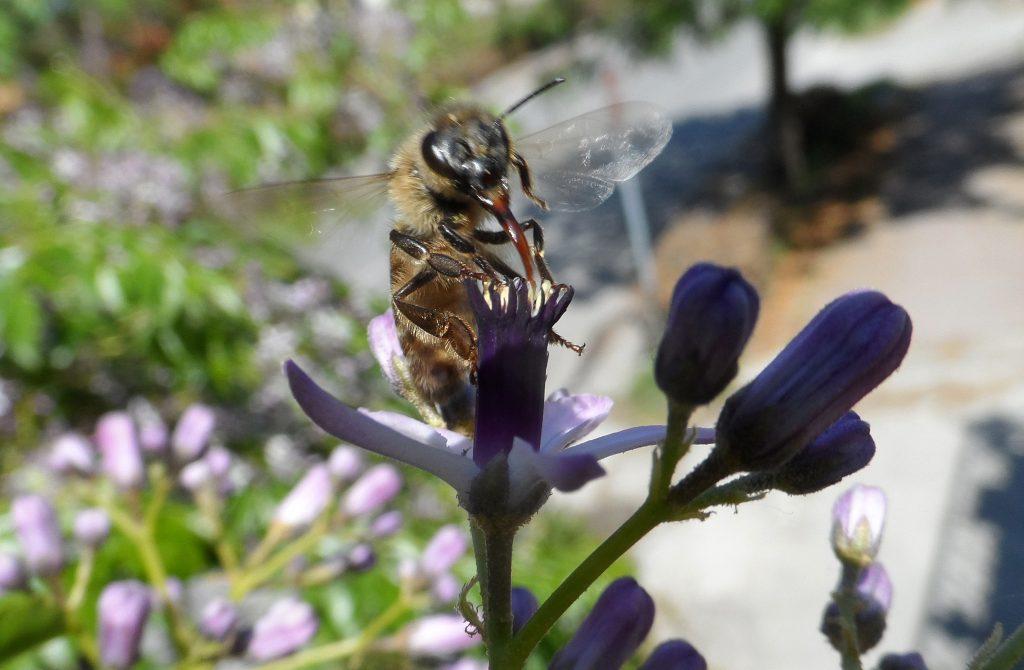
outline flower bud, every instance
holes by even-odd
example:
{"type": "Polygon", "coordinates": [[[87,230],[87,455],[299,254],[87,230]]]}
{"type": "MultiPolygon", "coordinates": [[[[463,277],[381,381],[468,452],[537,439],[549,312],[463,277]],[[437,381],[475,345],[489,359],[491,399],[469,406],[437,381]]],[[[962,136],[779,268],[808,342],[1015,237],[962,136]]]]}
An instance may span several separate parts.
{"type": "Polygon", "coordinates": [[[70,474],[89,475],[93,473],[95,468],[95,457],[92,447],[86,439],[77,433],[66,433],[58,438],[53,444],[48,461],[50,468],[59,474],[66,475],[70,474]]]}
{"type": "Polygon", "coordinates": [[[371,545],[364,543],[360,543],[351,548],[346,555],[346,568],[351,571],[362,572],[369,570],[376,565],[377,559],[376,553],[371,545]]]}
{"type": "Polygon", "coordinates": [[[111,525],[110,518],[104,510],[95,508],[79,511],[75,517],[73,530],[75,537],[81,544],[94,549],[99,547],[109,536],[111,525]]]}
{"type": "Polygon", "coordinates": [[[318,628],[318,622],[312,607],[307,603],[294,599],[288,599],[277,602],[261,617],[255,622],[250,640],[246,649],[246,654],[251,660],[266,661],[289,655],[305,645],[314,637],[318,628]]]}
{"type": "Polygon", "coordinates": [[[656,648],[638,670],[707,670],[707,664],[705,660],[692,645],[682,640],[677,639],[664,642],[656,648]]]}
{"type": "Polygon", "coordinates": [[[406,650],[411,656],[443,657],[449,656],[476,646],[481,642],[479,635],[470,636],[467,632],[467,623],[461,616],[450,614],[438,614],[423,617],[413,622],[405,629],[406,650]]]}
{"type": "Polygon", "coordinates": [[[54,508],[47,500],[37,495],[27,495],[16,498],[12,503],[11,512],[14,527],[28,567],[33,574],[41,576],[50,576],[59,572],[63,565],[63,556],[61,534],[54,508]]]}
{"type": "Polygon", "coordinates": [[[887,654],[881,659],[878,670],[928,670],[924,660],[921,654],[914,652],[903,654],[887,654]]]}
{"type": "Polygon", "coordinates": [[[404,357],[398,337],[393,313],[390,309],[384,313],[372,319],[368,325],[368,340],[371,351],[381,368],[384,375],[395,389],[401,384],[396,368],[396,361],[403,361],[404,357]]]}
{"type": "Polygon", "coordinates": [[[435,578],[432,585],[431,592],[435,600],[439,603],[446,604],[454,602],[458,597],[462,590],[462,584],[452,573],[446,573],[435,578]]]}
{"type": "Polygon", "coordinates": [[[848,475],[858,471],[869,463],[875,452],[875,445],[866,422],[862,421],[857,414],[850,411],[783,465],[774,477],[774,488],[793,495],[803,495],[819,491],[835,484],[848,475]]]}
{"type": "Polygon", "coordinates": [[[370,526],[370,535],[378,540],[392,536],[400,530],[404,522],[404,516],[399,510],[392,510],[383,513],[375,518],[370,526]]]}
{"type": "Polygon", "coordinates": [[[118,487],[126,489],[137,488],[143,484],[145,473],[141,451],[136,437],[134,424],[130,416],[124,412],[111,412],[102,416],[97,424],[95,438],[102,456],[102,470],[118,487]]]}
{"type": "Polygon", "coordinates": [[[184,466],[179,473],[179,483],[186,489],[192,492],[198,491],[211,484],[214,480],[213,474],[208,463],[204,459],[194,461],[184,466]]]}
{"type": "Polygon", "coordinates": [[[523,628],[539,607],[539,602],[535,595],[528,589],[524,587],[514,587],[511,592],[511,604],[513,619],[513,634],[516,634],[523,628]]]}
{"type": "Polygon", "coordinates": [[[141,449],[148,453],[162,453],[166,447],[168,439],[168,430],[166,424],[153,406],[143,400],[133,404],[132,411],[138,426],[138,438],[141,449]]]}
{"type": "Polygon", "coordinates": [[[738,470],[757,471],[777,468],[794,456],[814,438],[835,422],[898,367],[908,348],[912,331],[910,319],[904,309],[892,303],[882,293],[867,291],[843,295],[825,307],[752,382],[727,399],[719,418],[716,432],[720,453],[738,470]]]}
{"type": "Polygon", "coordinates": [[[755,290],[737,271],[708,263],[700,263],[692,267],[679,279],[674,290],[665,333],[659,346],[655,363],[655,378],[662,391],[674,401],[690,406],[707,403],[720,393],[737,374],[739,357],[753,330],[759,311],[759,299],[755,290]]]}
{"type": "Polygon", "coordinates": [[[424,574],[430,577],[436,577],[450,570],[466,552],[468,548],[468,542],[466,536],[458,526],[452,525],[447,525],[438,530],[426,547],[420,560],[420,567],[424,574]]]}
{"type": "Polygon", "coordinates": [[[856,485],[838,498],[833,507],[832,513],[833,521],[831,538],[833,549],[840,560],[862,566],[870,564],[877,554],[882,535],[886,511],[886,500],[884,492],[879,488],[870,486],[856,485]]]}
{"type": "MultiPolygon", "coordinates": [[[[857,640],[858,648],[861,653],[867,652],[880,642],[886,627],[886,619],[892,600],[892,584],[887,573],[881,563],[874,563],[861,571],[856,584],[856,602],[854,619],[857,632],[857,640]]],[[[830,602],[825,609],[820,630],[837,650],[841,650],[844,645],[843,633],[839,608],[835,602],[830,602]]]]}
{"type": "Polygon", "coordinates": [[[228,476],[233,460],[231,452],[223,446],[216,445],[209,448],[203,458],[203,460],[209,468],[211,475],[218,480],[222,480],[228,476]]]}
{"type": "Polygon", "coordinates": [[[310,468],[305,475],[296,485],[279,505],[274,515],[274,522],[291,527],[299,527],[309,525],[327,508],[333,495],[333,486],[327,466],[322,464],[317,464],[310,468]]]}
{"type": "Polygon", "coordinates": [[[333,477],[340,482],[349,482],[355,480],[362,471],[364,462],[362,455],[359,450],[354,447],[344,446],[339,446],[332,451],[328,460],[328,466],[333,477]]]}
{"type": "Polygon", "coordinates": [[[176,460],[180,463],[190,462],[201,456],[206,447],[215,424],[215,416],[212,409],[202,404],[193,404],[188,407],[178,421],[174,429],[171,439],[172,448],[176,460]]]}
{"type": "Polygon", "coordinates": [[[203,635],[214,640],[223,641],[233,632],[238,622],[238,612],[234,605],[228,600],[222,598],[218,598],[211,601],[204,606],[200,619],[200,629],[203,635]]]}
{"type": "Polygon", "coordinates": [[[617,670],[634,654],[647,635],[653,623],[655,609],[653,599],[633,578],[625,577],[617,580],[607,587],[568,644],[555,655],[548,670],[581,670],[598,667],[609,670],[617,670]]]}
{"type": "Polygon", "coordinates": [[[402,479],[395,467],[385,464],[380,464],[371,468],[365,473],[350,487],[345,496],[342,505],[343,511],[349,516],[357,517],[369,514],[386,504],[396,496],[402,487],[402,479]]]}
{"type": "Polygon", "coordinates": [[[130,580],[109,583],[104,589],[98,601],[99,633],[99,650],[103,666],[123,670],[132,666],[139,658],[140,644],[145,624],[149,614],[152,599],[149,589],[141,582],[130,580]]]}
{"type": "Polygon", "coordinates": [[[0,553],[0,597],[8,592],[23,589],[27,582],[27,577],[20,561],[16,556],[8,553],[0,553]]]}

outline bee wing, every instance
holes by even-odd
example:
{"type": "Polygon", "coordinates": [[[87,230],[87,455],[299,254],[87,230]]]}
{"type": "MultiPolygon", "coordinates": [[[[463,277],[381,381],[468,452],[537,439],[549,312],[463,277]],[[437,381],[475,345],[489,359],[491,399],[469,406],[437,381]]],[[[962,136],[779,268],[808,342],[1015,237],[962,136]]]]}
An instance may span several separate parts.
{"type": "Polygon", "coordinates": [[[671,137],[672,123],[657,106],[644,102],[623,102],[583,114],[517,140],[513,147],[527,161],[534,183],[533,190],[553,209],[565,211],[583,211],[596,207],[610,196],[616,183],[630,179],[660,153],[671,137]]]}
{"type": "Polygon", "coordinates": [[[326,233],[373,220],[386,201],[387,189],[390,173],[278,183],[230,192],[215,198],[215,209],[221,214],[245,227],[273,240],[307,245],[326,233]]]}

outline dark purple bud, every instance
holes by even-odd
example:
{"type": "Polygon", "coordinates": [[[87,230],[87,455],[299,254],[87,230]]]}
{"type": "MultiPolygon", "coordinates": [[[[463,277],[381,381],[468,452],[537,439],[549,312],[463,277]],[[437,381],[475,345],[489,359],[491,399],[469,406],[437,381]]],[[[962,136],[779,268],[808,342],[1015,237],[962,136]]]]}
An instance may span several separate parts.
{"type": "Polygon", "coordinates": [[[267,661],[291,654],[308,643],[314,636],[318,628],[318,621],[313,609],[309,604],[295,599],[278,601],[261,617],[255,622],[246,651],[247,657],[259,661],[267,661]]]}
{"type": "Polygon", "coordinates": [[[150,591],[142,582],[130,580],[110,583],[104,589],[98,601],[99,627],[99,650],[103,665],[120,670],[131,667],[139,658],[140,644],[145,624],[149,614],[152,599],[150,591]]]}
{"type": "Polygon", "coordinates": [[[79,511],[74,520],[74,534],[76,539],[84,545],[94,549],[100,546],[109,536],[111,525],[110,518],[104,510],[97,508],[92,508],[79,511]]]}
{"type": "Polygon", "coordinates": [[[370,529],[370,534],[375,538],[380,539],[392,536],[400,530],[404,522],[404,517],[401,511],[396,510],[392,510],[383,513],[376,517],[371,524],[370,529]]]}
{"type": "Polygon", "coordinates": [[[180,463],[190,462],[201,456],[206,447],[215,425],[215,416],[213,410],[205,405],[193,404],[187,408],[180,418],[174,429],[171,439],[172,449],[176,460],[180,463]]]}
{"type": "Polygon", "coordinates": [[[41,576],[50,576],[59,572],[63,565],[63,554],[61,534],[55,510],[47,500],[37,495],[27,495],[16,498],[12,503],[11,512],[14,528],[28,568],[33,574],[41,576]]]}
{"type": "Polygon", "coordinates": [[[657,353],[655,364],[655,378],[662,391],[675,402],[693,406],[707,403],[723,391],[737,373],[739,357],[752,333],[759,311],[759,299],[755,290],[737,271],[708,263],[700,263],[692,267],[679,279],[674,290],[665,332],[657,353]]]}
{"type": "Polygon", "coordinates": [[[914,652],[903,654],[887,654],[881,660],[879,666],[879,670],[928,670],[924,660],[921,654],[914,652]]]}
{"type": "Polygon", "coordinates": [[[870,434],[869,425],[851,410],[783,465],[774,478],[774,487],[792,495],[801,495],[814,493],[837,483],[847,476],[864,468],[871,460],[875,452],[875,444],[870,434]]]}
{"type": "Polygon", "coordinates": [[[6,553],[0,553],[0,596],[8,592],[22,589],[26,585],[27,579],[24,568],[20,561],[16,556],[6,553]]]}
{"type": "Polygon", "coordinates": [[[66,433],[58,438],[53,444],[48,461],[50,467],[59,474],[65,475],[69,474],[88,475],[93,473],[95,468],[95,454],[89,442],[83,437],[76,433],[66,433]]]}
{"type": "Polygon", "coordinates": [[[726,402],[717,424],[718,449],[736,470],[755,471],[774,469],[785,463],[848,411],[862,398],[896,370],[908,350],[912,328],[907,312],[877,291],[865,291],[844,295],[825,307],[752,382],[731,396],[726,402]]]}
{"type": "Polygon", "coordinates": [[[229,600],[219,598],[211,601],[203,608],[200,621],[200,630],[206,636],[212,639],[220,641],[225,640],[234,630],[238,622],[238,613],[236,608],[229,600]]]}
{"type": "MultiPolygon", "coordinates": [[[[857,631],[858,649],[863,653],[868,651],[879,643],[885,631],[887,614],[891,605],[892,595],[892,585],[887,573],[881,563],[874,563],[862,570],[858,578],[856,588],[855,623],[857,631]]],[[[843,649],[843,634],[839,609],[835,602],[831,602],[825,607],[820,630],[837,650],[843,649]]]]}
{"type": "Polygon", "coordinates": [[[511,592],[511,600],[513,620],[513,634],[518,633],[537,610],[539,607],[539,602],[535,595],[527,588],[523,587],[514,587],[511,592]]]}
{"type": "Polygon", "coordinates": [[[102,470],[118,487],[126,489],[138,488],[144,483],[145,474],[142,453],[136,435],[134,423],[131,417],[125,412],[112,412],[102,416],[96,426],[95,440],[99,447],[102,458],[102,470]]]}
{"type": "Polygon", "coordinates": [[[423,573],[430,577],[436,577],[450,570],[466,552],[468,548],[468,541],[464,532],[456,525],[447,525],[438,530],[429,542],[420,559],[420,566],[423,573]]]}
{"type": "Polygon", "coordinates": [[[582,670],[596,668],[617,670],[634,654],[647,635],[653,623],[655,609],[653,599],[633,578],[625,577],[617,580],[606,588],[569,643],[555,655],[548,670],[582,670]]]}
{"type": "Polygon", "coordinates": [[[377,561],[377,555],[372,546],[366,543],[360,543],[351,548],[347,553],[345,563],[348,570],[356,572],[363,572],[368,570],[375,566],[377,561]]]}
{"type": "Polygon", "coordinates": [[[707,664],[705,660],[693,646],[682,640],[677,639],[664,642],[657,647],[638,670],[707,670],[707,664]]]}

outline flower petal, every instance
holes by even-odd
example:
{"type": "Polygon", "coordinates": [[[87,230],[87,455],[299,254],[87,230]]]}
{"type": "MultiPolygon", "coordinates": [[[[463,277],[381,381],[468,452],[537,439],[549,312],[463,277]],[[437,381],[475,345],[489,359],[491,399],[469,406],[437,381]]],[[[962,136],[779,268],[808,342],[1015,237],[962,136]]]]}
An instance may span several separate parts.
{"type": "Polygon", "coordinates": [[[398,338],[393,311],[389,309],[369,322],[367,330],[369,345],[372,353],[377,360],[385,376],[394,387],[398,387],[400,383],[395,367],[395,360],[402,360],[404,356],[398,338]]]}
{"type": "MultiPolygon", "coordinates": [[[[666,426],[638,426],[596,438],[569,448],[565,452],[574,454],[585,453],[592,456],[598,460],[617,454],[638,448],[653,445],[664,440],[666,433],[666,426]]],[[[697,427],[692,444],[712,444],[715,440],[715,429],[697,427]]]]}
{"type": "Polygon", "coordinates": [[[522,474],[522,470],[529,469],[537,477],[543,480],[551,487],[564,492],[571,492],[577,490],[590,481],[606,474],[605,470],[600,466],[592,455],[583,453],[566,453],[548,454],[536,452],[525,441],[516,439],[509,461],[511,468],[520,472],[513,472],[510,478],[514,487],[519,482],[527,482],[531,478],[522,474]]]}
{"type": "Polygon", "coordinates": [[[443,480],[460,492],[467,491],[471,480],[479,472],[471,460],[449,450],[436,448],[406,436],[341,402],[316,384],[297,364],[290,360],[285,363],[285,369],[293,396],[310,419],[326,432],[344,441],[431,473],[443,480]]]}
{"type": "Polygon", "coordinates": [[[544,405],[544,412],[540,451],[545,452],[559,451],[594,430],[608,415],[614,402],[609,397],[586,394],[572,395],[562,388],[549,396],[544,405]]]}
{"type": "Polygon", "coordinates": [[[371,410],[359,407],[359,412],[373,419],[379,423],[415,440],[434,447],[450,450],[462,454],[473,445],[467,437],[452,431],[433,427],[414,418],[396,412],[371,410]]]}

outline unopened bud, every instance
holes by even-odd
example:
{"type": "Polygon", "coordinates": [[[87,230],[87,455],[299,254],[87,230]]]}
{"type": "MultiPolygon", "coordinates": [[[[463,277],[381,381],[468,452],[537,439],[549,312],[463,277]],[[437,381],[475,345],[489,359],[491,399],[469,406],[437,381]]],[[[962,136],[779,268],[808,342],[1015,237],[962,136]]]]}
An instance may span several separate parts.
{"type": "Polygon", "coordinates": [[[143,484],[145,475],[141,450],[136,437],[135,428],[131,418],[126,412],[111,412],[101,417],[97,425],[95,438],[102,456],[102,467],[105,474],[119,487],[125,489],[138,488],[143,484]]]}
{"type": "Polygon", "coordinates": [[[833,507],[832,514],[833,521],[831,538],[833,550],[842,561],[863,567],[871,563],[877,554],[883,533],[886,510],[886,500],[884,492],[880,488],[861,485],[856,485],[839,497],[833,507]]]}
{"type": "Polygon", "coordinates": [[[250,640],[246,648],[246,656],[257,661],[266,661],[289,655],[307,644],[314,636],[318,628],[318,621],[312,607],[307,603],[294,599],[288,599],[277,602],[261,617],[255,622],[250,640]]]}
{"type": "Polygon", "coordinates": [[[402,477],[394,467],[386,464],[380,464],[369,469],[352,485],[346,493],[342,505],[343,511],[349,516],[357,517],[370,514],[389,502],[398,494],[402,486],[402,477]]]}
{"type": "Polygon", "coordinates": [[[118,670],[124,670],[134,665],[139,658],[140,644],[145,624],[149,614],[152,599],[149,589],[139,581],[121,581],[108,584],[102,592],[98,602],[99,626],[100,632],[99,647],[100,655],[103,665],[118,670]]]}
{"type": "Polygon", "coordinates": [[[238,621],[238,613],[236,607],[228,600],[221,598],[217,598],[206,604],[202,611],[200,621],[200,629],[204,635],[212,639],[220,641],[225,640],[233,631],[238,621]]]}
{"type": "Polygon", "coordinates": [[[27,495],[16,498],[13,502],[11,510],[14,527],[28,567],[33,574],[41,576],[50,576],[59,572],[63,565],[63,554],[61,534],[55,510],[47,500],[37,495],[27,495]]]}
{"type": "Polygon", "coordinates": [[[110,518],[104,510],[95,508],[78,511],[74,521],[74,534],[76,539],[85,546],[95,549],[101,545],[109,536],[111,525],[110,518]]]}
{"type": "Polygon", "coordinates": [[[66,475],[70,474],[89,475],[95,471],[95,454],[87,439],[76,433],[66,433],[58,438],[53,444],[48,461],[50,467],[59,474],[66,475]]]}
{"type": "Polygon", "coordinates": [[[310,525],[329,505],[333,494],[333,486],[327,466],[322,464],[318,464],[311,467],[304,476],[279,505],[274,516],[274,521],[289,527],[298,527],[310,525]]]}
{"type": "Polygon", "coordinates": [[[193,404],[186,409],[175,426],[171,439],[172,448],[176,460],[180,463],[190,462],[201,456],[206,447],[215,424],[215,416],[213,410],[205,405],[193,404]]]}

